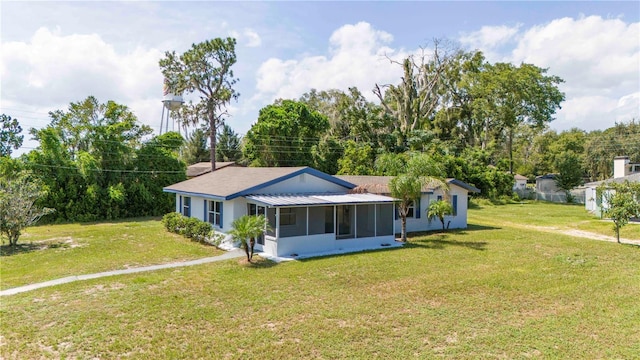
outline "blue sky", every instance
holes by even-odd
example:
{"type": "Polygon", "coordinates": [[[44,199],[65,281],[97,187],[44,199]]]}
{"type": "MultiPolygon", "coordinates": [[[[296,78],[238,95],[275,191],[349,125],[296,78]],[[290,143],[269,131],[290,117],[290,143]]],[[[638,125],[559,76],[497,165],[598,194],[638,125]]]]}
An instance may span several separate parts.
{"type": "Polygon", "coordinates": [[[297,98],[311,88],[323,89],[356,86],[373,101],[371,90],[375,83],[397,83],[401,71],[384,57],[401,58],[416,52],[420,46],[429,46],[432,38],[448,38],[466,49],[481,49],[489,61],[531,62],[566,80],[562,87],[568,97],[550,127],[561,130],[576,126],[588,130],[608,128],[616,122],[640,117],[640,5],[636,2],[36,2],[1,2],[1,76],[0,111],[19,119],[25,128],[45,126],[48,122],[47,111],[66,108],[69,104],[94,94],[102,101],[113,100],[131,107],[141,121],[157,129],[160,125],[162,78],[157,63],[166,50],[184,51],[193,43],[216,37],[234,36],[238,39],[236,73],[241,100],[230,105],[228,123],[240,133],[246,132],[257,117],[259,109],[279,97],[297,98]]]}

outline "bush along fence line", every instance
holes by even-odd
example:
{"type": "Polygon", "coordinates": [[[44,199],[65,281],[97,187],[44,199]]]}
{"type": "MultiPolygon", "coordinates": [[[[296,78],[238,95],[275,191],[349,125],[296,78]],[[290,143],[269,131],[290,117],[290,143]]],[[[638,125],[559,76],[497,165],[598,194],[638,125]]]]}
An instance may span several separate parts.
{"type": "Polygon", "coordinates": [[[214,232],[210,224],[196,218],[187,217],[177,212],[172,212],[164,215],[162,219],[162,222],[167,231],[182,235],[188,238],[201,243],[219,246],[224,237],[223,235],[214,232]]]}

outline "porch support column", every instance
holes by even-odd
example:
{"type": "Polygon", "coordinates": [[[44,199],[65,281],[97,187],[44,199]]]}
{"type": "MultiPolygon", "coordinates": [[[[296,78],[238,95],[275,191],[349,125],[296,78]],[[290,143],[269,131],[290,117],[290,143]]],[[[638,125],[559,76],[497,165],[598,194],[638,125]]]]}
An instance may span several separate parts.
{"type": "Polygon", "coordinates": [[[279,222],[280,216],[280,207],[276,207],[276,216],[275,223],[276,221],[275,228],[275,234],[276,240],[279,239],[279,234],[280,220],[279,222]]]}
{"type": "Polygon", "coordinates": [[[392,202],[392,213],[391,218],[392,216],[393,231],[393,235],[395,241],[396,228],[395,211],[395,202],[392,202]]]}
{"type": "Polygon", "coordinates": [[[358,238],[357,229],[357,213],[358,205],[356,204],[354,204],[354,239],[356,239],[358,238]]]}
{"type": "Polygon", "coordinates": [[[377,237],[377,212],[378,204],[374,204],[374,237],[377,237]]]}

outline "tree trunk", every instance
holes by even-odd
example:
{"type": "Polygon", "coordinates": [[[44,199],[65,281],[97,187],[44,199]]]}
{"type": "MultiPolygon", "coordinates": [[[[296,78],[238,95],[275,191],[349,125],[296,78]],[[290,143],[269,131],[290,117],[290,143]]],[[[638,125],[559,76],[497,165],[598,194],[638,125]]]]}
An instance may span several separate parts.
{"type": "Polygon", "coordinates": [[[210,148],[211,170],[213,173],[216,169],[216,145],[217,129],[215,115],[213,110],[209,110],[209,115],[208,113],[209,118],[210,136],[210,148]]]}
{"type": "Polygon", "coordinates": [[[255,240],[256,239],[252,237],[250,240],[250,252],[249,261],[251,261],[254,253],[255,240]]]}
{"type": "Polygon", "coordinates": [[[440,220],[442,224],[442,227],[443,231],[446,230],[445,227],[445,222],[444,217],[441,217],[440,220]]]}
{"type": "Polygon", "coordinates": [[[401,240],[402,242],[406,242],[407,241],[406,224],[406,216],[402,216],[401,219],[401,240]]]}
{"type": "Polygon", "coordinates": [[[513,139],[513,128],[510,128],[509,130],[508,141],[509,161],[509,168],[510,174],[513,174],[513,151],[512,147],[513,139]]]}
{"type": "Polygon", "coordinates": [[[251,262],[251,259],[249,249],[249,243],[245,243],[244,246],[244,248],[248,263],[249,262],[251,262]]]}
{"type": "Polygon", "coordinates": [[[620,241],[620,237],[619,233],[620,231],[620,227],[618,223],[616,221],[615,226],[616,224],[616,230],[617,242],[620,243],[621,243],[620,241]]]}
{"type": "Polygon", "coordinates": [[[20,232],[10,231],[7,233],[8,237],[10,246],[16,246],[20,235],[20,232]]]}

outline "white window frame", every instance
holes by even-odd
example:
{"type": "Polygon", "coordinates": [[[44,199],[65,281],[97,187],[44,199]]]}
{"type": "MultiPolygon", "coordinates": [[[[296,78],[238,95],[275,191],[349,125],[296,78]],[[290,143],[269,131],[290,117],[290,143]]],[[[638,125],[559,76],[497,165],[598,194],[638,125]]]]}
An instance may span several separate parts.
{"type": "Polygon", "coordinates": [[[183,198],[182,205],[182,215],[185,216],[190,217],[191,215],[191,197],[184,196],[183,198]],[[188,211],[188,215],[187,213],[188,211]]]}
{"type": "Polygon", "coordinates": [[[411,201],[409,206],[407,206],[407,214],[406,218],[415,218],[415,201],[411,201]],[[411,213],[413,215],[408,215],[411,213]]]}
{"type": "Polygon", "coordinates": [[[220,210],[222,207],[222,202],[219,201],[209,200],[207,205],[208,207],[208,216],[207,221],[211,224],[215,226],[220,227],[221,225],[220,221],[221,219],[221,214],[220,210]],[[218,211],[216,211],[216,205],[218,205],[218,211]]]}

